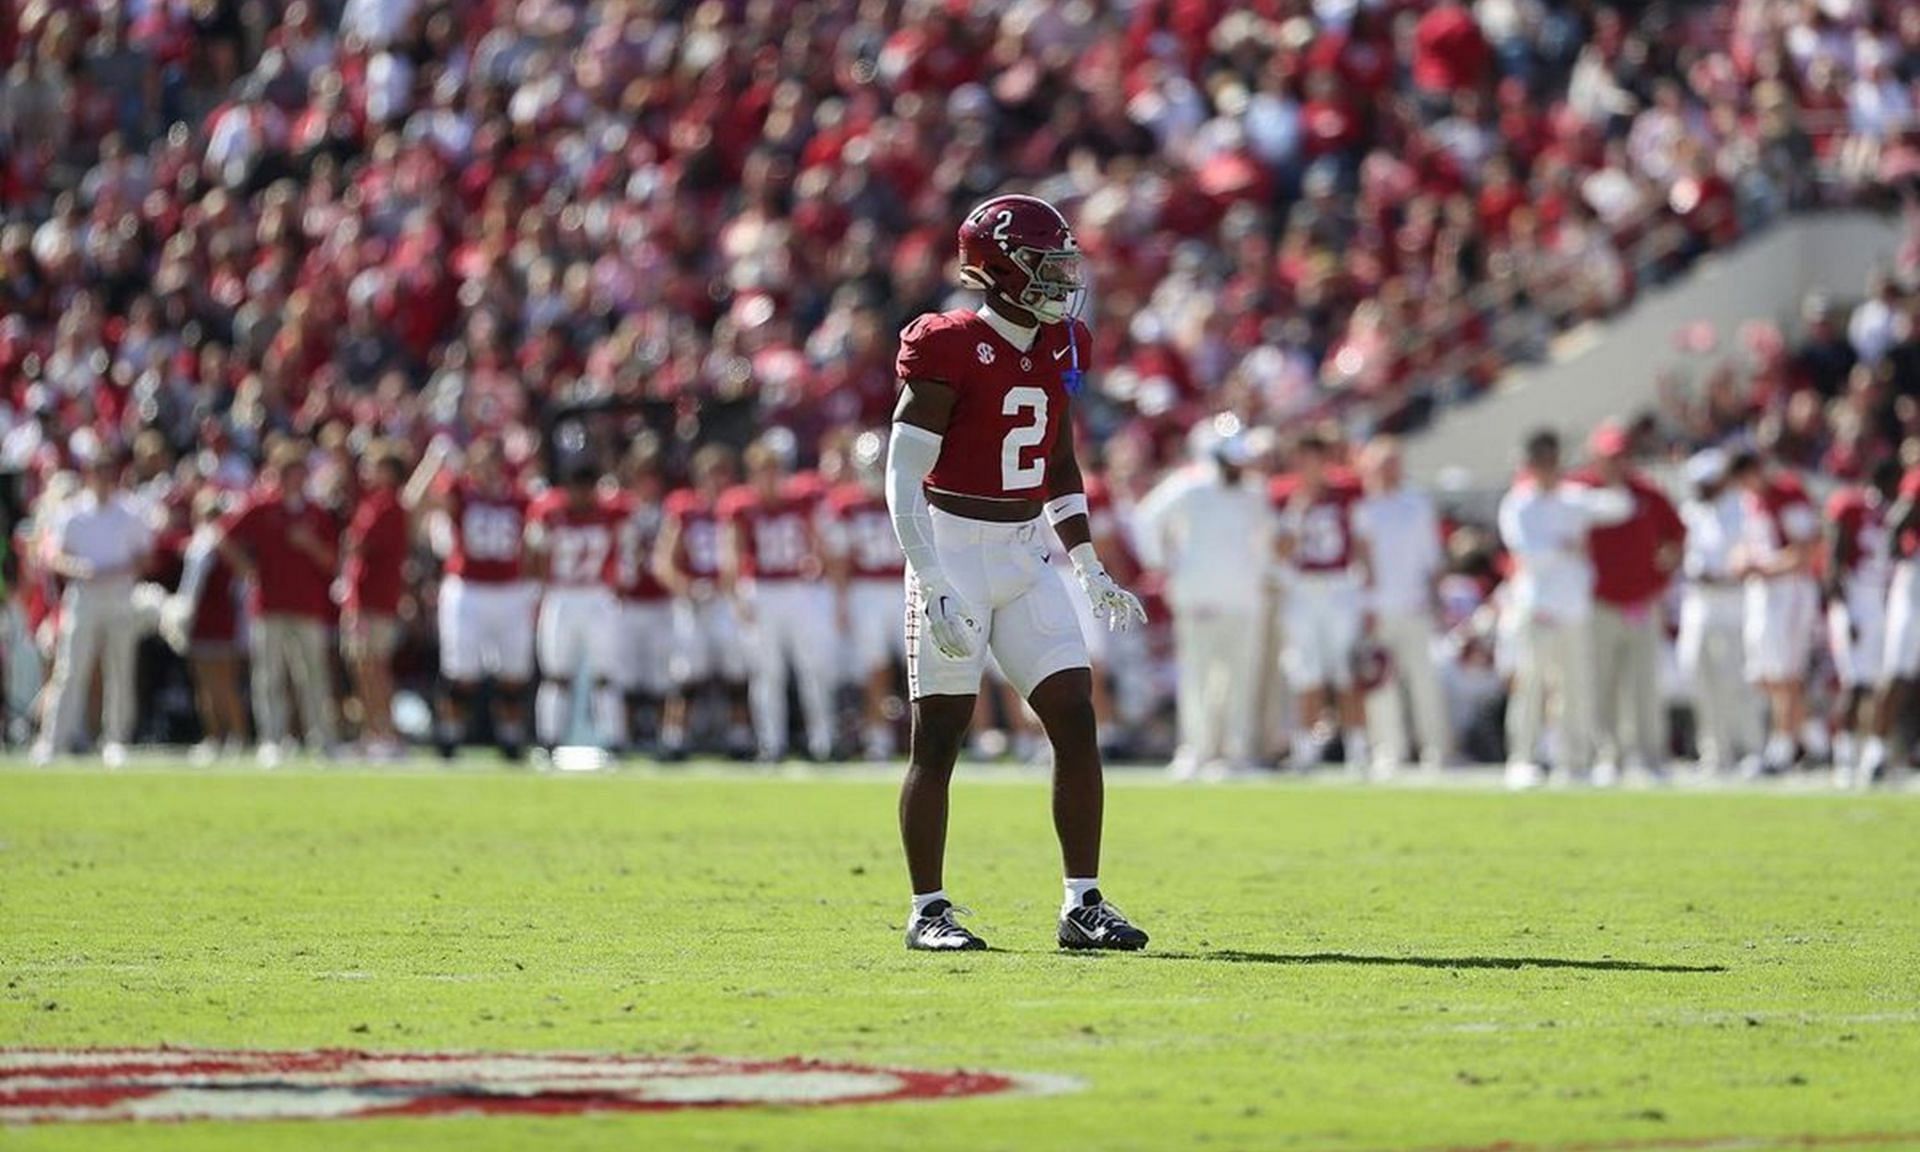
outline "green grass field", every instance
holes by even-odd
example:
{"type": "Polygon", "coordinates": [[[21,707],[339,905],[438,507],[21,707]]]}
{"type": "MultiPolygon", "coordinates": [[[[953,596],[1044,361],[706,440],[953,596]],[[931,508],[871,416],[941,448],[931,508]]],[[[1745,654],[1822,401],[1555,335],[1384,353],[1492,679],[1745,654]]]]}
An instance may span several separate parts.
{"type": "Polygon", "coordinates": [[[862,771],[816,780],[704,771],[555,778],[497,772],[22,770],[0,769],[0,1047],[145,1045],[509,1049],[822,1057],[892,1065],[1066,1074],[1086,1084],[1073,1096],[613,1116],[0,1128],[1,1149],[1017,1149],[1630,1147],[1920,1145],[1920,796],[1536,793],[1270,784],[1181,789],[1134,777],[1110,787],[1106,882],[1113,899],[1155,935],[1146,955],[1067,956],[1051,944],[1059,881],[1043,782],[1002,770],[976,771],[956,792],[948,884],[998,951],[961,957],[909,955],[899,945],[906,890],[894,838],[892,779],[862,771]]]}

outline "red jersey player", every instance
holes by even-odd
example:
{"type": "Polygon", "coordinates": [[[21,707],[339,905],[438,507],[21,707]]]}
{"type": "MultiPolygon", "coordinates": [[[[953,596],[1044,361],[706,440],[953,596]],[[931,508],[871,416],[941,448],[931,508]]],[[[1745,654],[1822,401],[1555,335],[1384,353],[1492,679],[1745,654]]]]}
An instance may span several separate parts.
{"type": "Polygon", "coordinates": [[[893,668],[906,662],[905,632],[900,625],[905,613],[904,561],[886,503],[884,467],[885,441],[878,433],[865,432],[855,440],[852,452],[856,480],[832,488],[825,500],[821,522],[829,562],[841,601],[840,624],[851,648],[854,665],[865,686],[866,752],[870,759],[889,760],[894,754],[893,729],[885,718],[885,704],[893,689],[893,668]]]}
{"type": "Polygon", "coordinates": [[[408,473],[401,447],[382,444],[367,454],[362,465],[362,494],[342,536],[342,652],[353,673],[363,709],[363,751],[371,759],[396,759],[405,751],[392,722],[392,659],[400,638],[400,607],[405,585],[404,568],[410,544],[409,517],[399,498],[408,473]]]}
{"type": "Polygon", "coordinates": [[[334,750],[337,739],[327,630],[334,611],[330,589],[337,569],[339,525],[331,513],[310,499],[307,482],[310,445],[283,440],[272,448],[258,488],[222,522],[219,553],[243,583],[251,581],[250,607],[253,704],[262,766],[278,765],[291,731],[289,686],[299,697],[299,709],[309,750],[334,750]]]}
{"type": "Polygon", "coordinates": [[[1825,731],[1807,717],[1805,688],[1819,608],[1819,589],[1811,574],[1819,533],[1819,515],[1798,478],[1787,472],[1772,473],[1758,455],[1743,452],[1729,465],[1728,480],[1744,493],[1746,512],[1736,568],[1747,582],[1745,676],[1767,693],[1772,730],[1761,755],[1764,768],[1782,772],[1797,760],[1802,743],[1818,758],[1825,731]]]}
{"type": "Polygon", "coordinates": [[[809,755],[820,761],[832,752],[831,675],[835,648],[830,601],[822,580],[822,563],[813,523],[819,501],[811,478],[789,477],[777,451],[763,441],[750,447],[745,455],[747,482],[723,494],[717,509],[722,529],[722,564],[747,633],[750,658],[750,704],[760,759],[774,761],[785,757],[787,741],[787,669],[794,670],[807,733],[809,755]]]}
{"type": "Polygon", "coordinates": [[[615,685],[620,631],[610,623],[617,618],[617,602],[613,592],[617,538],[623,511],[598,490],[599,471],[589,464],[577,462],[568,469],[562,485],[541,495],[527,510],[527,546],[541,558],[544,583],[536,629],[536,645],[542,681],[536,697],[536,733],[549,749],[571,742],[576,688],[584,684],[589,691],[595,745],[609,748],[622,738],[624,704],[615,685]]]}
{"type": "Polygon", "coordinates": [[[1072,398],[1083,378],[1091,337],[1070,309],[1084,287],[1080,251],[1065,218],[1050,204],[1028,196],[997,196],[974,208],[958,229],[962,281],[987,296],[980,310],[923,314],[903,331],[896,365],[903,389],[895,414],[887,472],[888,508],[909,567],[908,670],[913,705],[911,762],[903,788],[899,816],[914,896],[905,943],[917,950],[980,949],[986,943],[956,923],[942,884],[948,787],[989,652],[1041,721],[1054,748],[1054,820],[1062,849],[1067,892],[1056,934],[1061,947],[1138,950],[1148,937],[1103,899],[1098,883],[1103,785],[1086,645],[1067,588],[1049,573],[1040,517],[1044,510],[1098,615],[1117,629],[1145,621],[1140,601],[1114,583],[1095,554],[1070,426],[1072,398]]]}
{"type": "Polygon", "coordinates": [[[1299,695],[1294,759],[1301,767],[1311,767],[1321,760],[1336,720],[1342,728],[1342,745],[1350,768],[1365,769],[1368,765],[1363,692],[1354,684],[1353,656],[1362,636],[1367,562],[1365,542],[1354,531],[1353,510],[1363,494],[1352,478],[1334,473],[1333,444],[1314,434],[1301,439],[1294,454],[1294,475],[1276,479],[1274,494],[1281,510],[1278,544],[1287,572],[1283,611],[1285,640],[1282,655],[1289,682],[1299,695]]]}
{"type": "MultiPolygon", "coordinates": [[[[612,498],[621,516],[616,538],[615,589],[620,601],[620,634],[617,674],[619,686],[627,696],[628,722],[657,736],[660,708],[669,691],[672,641],[672,595],[654,572],[651,561],[662,526],[664,489],[657,441],[649,435],[636,440],[621,464],[621,485],[612,498]]],[[[631,734],[626,743],[637,742],[631,734]]]]}
{"type": "MultiPolygon", "coordinates": [[[[1907,470],[1900,483],[1894,504],[1886,512],[1886,529],[1894,564],[1888,603],[1887,632],[1880,689],[1876,697],[1876,714],[1884,727],[1912,704],[1916,680],[1920,680],[1920,457],[1909,451],[1906,455],[1907,470]]],[[[1890,754],[1889,760],[1904,761],[1890,754]]]]}
{"type": "Polygon", "coordinates": [[[1868,702],[1872,690],[1883,682],[1882,663],[1886,653],[1887,611],[1892,570],[1886,516],[1901,484],[1901,469],[1891,459],[1876,467],[1868,484],[1843,487],[1831,494],[1826,507],[1824,555],[1829,648],[1844,697],[1833,741],[1835,778],[1843,786],[1856,781],[1869,784],[1885,765],[1888,716],[1869,715],[1868,702]],[[1852,735],[1857,728],[1865,729],[1865,740],[1856,746],[1852,735]]]}
{"type": "Polygon", "coordinates": [[[673,689],[662,718],[662,754],[675,759],[686,751],[693,696],[701,692],[725,694],[731,716],[728,749],[738,755],[747,749],[747,669],[731,598],[722,592],[721,533],[717,513],[719,499],[735,478],[731,452],[718,445],[707,445],[694,454],[691,466],[692,486],[671,492],[664,502],[662,527],[653,555],[654,574],[674,594],[673,689]]]}
{"type": "Polygon", "coordinates": [[[538,589],[526,576],[523,553],[528,498],[507,470],[496,440],[478,440],[468,449],[461,475],[442,471],[451,450],[436,440],[401,498],[404,505],[424,511],[431,541],[444,566],[437,607],[442,676],[447,685],[439,703],[438,745],[443,756],[452,757],[465,736],[473,696],[487,676],[495,681],[493,731],[503,754],[517,759],[525,743],[524,696],[534,668],[534,620],[538,589]]]}

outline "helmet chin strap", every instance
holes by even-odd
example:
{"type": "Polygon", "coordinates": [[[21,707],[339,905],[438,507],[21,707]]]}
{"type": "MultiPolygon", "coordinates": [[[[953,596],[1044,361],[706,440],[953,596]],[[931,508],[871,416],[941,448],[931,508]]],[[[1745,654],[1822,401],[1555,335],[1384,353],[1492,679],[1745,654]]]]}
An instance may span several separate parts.
{"type": "Polygon", "coordinates": [[[1087,304],[1088,294],[1084,287],[1073,290],[1063,321],[1067,326],[1069,354],[1069,367],[1063,377],[1064,386],[1070,395],[1078,394],[1084,385],[1084,374],[1081,368],[1076,335],[1079,320],[1087,304]]]}

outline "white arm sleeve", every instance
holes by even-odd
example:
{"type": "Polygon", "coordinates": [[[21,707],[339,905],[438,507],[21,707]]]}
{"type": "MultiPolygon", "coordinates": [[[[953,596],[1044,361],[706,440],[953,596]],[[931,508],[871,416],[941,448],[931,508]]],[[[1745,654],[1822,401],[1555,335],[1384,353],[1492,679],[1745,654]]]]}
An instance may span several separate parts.
{"type": "Polygon", "coordinates": [[[207,576],[218,556],[217,547],[218,532],[204,527],[194,533],[184,553],[182,578],[176,592],[189,615],[196,613],[207,576]]]}
{"type": "Polygon", "coordinates": [[[886,498],[893,525],[910,570],[925,579],[939,572],[940,564],[934,540],[930,512],[923,485],[939,458],[943,437],[939,434],[917,426],[897,422],[892,426],[886,470],[886,498]]]}
{"type": "Polygon", "coordinates": [[[1637,502],[1632,492],[1623,486],[1601,488],[1574,487],[1570,490],[1578,495],[1578,503],[1590,523],[1596,526],[1612,526],[1632,518],[1637,508],[1637,502]]]}

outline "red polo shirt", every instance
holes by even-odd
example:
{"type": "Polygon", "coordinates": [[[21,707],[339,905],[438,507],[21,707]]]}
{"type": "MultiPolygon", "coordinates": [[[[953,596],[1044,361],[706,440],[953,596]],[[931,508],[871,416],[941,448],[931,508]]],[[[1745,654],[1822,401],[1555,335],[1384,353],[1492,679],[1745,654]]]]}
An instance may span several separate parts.
{"type": "MultiPolygon", "coordinates": [[[[1663,491],[1645,478],[1634,473],[1623,484],[1635,498],[1635,514],[1617,525],[1596,527],[1589,532],[1589,552],[1595,568],[1595,597],[1599,602],[1621,609],[1640,609],[1663,594],[1673,574],[1658,567],[1658,553],[1664,545],[1683,546],[1685,539],[1685,525],[1663,491]]],[[[1574,482],[1593,487],[1604,487],[1604,481],[1591,470],[1583,470],[1570,477],[1574,482]]]]}
{"type": "Polygon", "coordinates": [[[249,608],[257,615],[296,615],[330,622],[334,613],[329,590],[334,574],[288,541],[288,533],[297,525],[303,525],[323,542],[337,535],[338,528],[331,513],[308,500],[295,512],[278,489],[262,488],[228,516],[222,525],[226,536],[246,552],[256,568],[249,608]]]}
{"type": "Polygon", "coordinates": [[[363,496],[347,526],[344,543],[345,608],[369,615],[390,617],[397,615],[404,586],[404,564],[408,549],[408,517],[393,490],[375,489],[363,496]]]}

